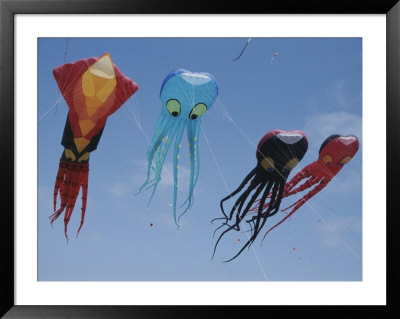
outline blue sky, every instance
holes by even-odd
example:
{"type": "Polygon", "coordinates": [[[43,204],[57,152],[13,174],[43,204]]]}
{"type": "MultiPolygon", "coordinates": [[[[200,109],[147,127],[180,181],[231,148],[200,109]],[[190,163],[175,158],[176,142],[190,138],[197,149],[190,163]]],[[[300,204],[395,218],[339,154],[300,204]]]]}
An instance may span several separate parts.
{"type": "MultiPolygon", "coordinates": [[[[45,281],[352,281],[362,280],[362,42],[360,38],[253,38],[240,59],[232,62],[246,44],[247,38],[72,38],[68,39],[40,38],[38,45],[38,279],[45,281]],[[290,176],[318,158],[319,145],[331,134],[356,134],[360,141],[360,150],[325,189],[313,198],[284,223],[270,233],[261,245],[261,236],[235,260],[229,263],[222,262],[235,254],[246,239],[246,234],[232,232],[224,237],[212,261],[211,257],[215,240],[212,236],[217,224],[210,224],[212,219],[221,216],[219,201],[238,186],[241,181],[256,164],[255,146],[265,133],[274,128],[286,130],[302,130],[309,139],[309,150],[290,176]],[[77,201],[69,226],[70,242],[65,241],[62,217],[51,228],[48,217],[52,212],[52,195],[60,156],[64,148],[60,144],[67,114],[67,107],[58,90],[51,70],[63,63],[100,55],[108,51],[117,67],[140,86],[138,92],[109,118],[98,147],[90,158],[89,193],[85,222],[78,239],[74,235],[79,225],[81,202],[77,201]],[[172,154],[168,155],[159,187],[148,209],[149,192],[132,197],[145,180],[147,150],[160,109],[159,90],[165,75],[177,68],[214,74],[219,86],[219,95],[215,104],[203,117],[200,139],[200,177],[194,193],[195,199],[192,209],[181,219],[182,226],[177,233],[171,206],[173,193],[172,154]]],[[[178,205],[186,198],[189,175],[188,151],[182,148],[180,162],[178,205]]],[[[284,216],[278,214],[267,222],[270,227],[284,216]]],[[[289,197],[282,202],[283,209],[297,199],[289,197]]]]}

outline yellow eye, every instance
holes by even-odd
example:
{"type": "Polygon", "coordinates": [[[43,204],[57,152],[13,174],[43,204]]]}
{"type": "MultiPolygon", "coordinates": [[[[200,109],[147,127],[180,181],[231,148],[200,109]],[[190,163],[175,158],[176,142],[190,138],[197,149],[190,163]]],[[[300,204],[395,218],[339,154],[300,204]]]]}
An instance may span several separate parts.
{"type": "Polygon", "coordinates": [[[81,156],[78,160],[78,162],[86,161],[88,160],[90,156],[90,152],[87,152],[81,156]]]}
{"type": "Polygon", "coordinates": [[[272,172],[274,169],[274,162],[272,158],[268,157],[266,158],[264,158],[261,162],[261,166],[268,172],[272,172]]]}
{"type": "Polygon", "coordinates": [[[172,99],[167,101],[166,106],[168,111],[173,117],[177,117],[180,115],[181,111],[181,107],[179,101],[175,99],[172,99]]]}
{"type": "Polygon", "coordinates": [[[347,156],[343,158],[338,164],[338,166],[342,166],[346,164],[350,161],[352,157],[351,156],[347,156]]]}
{"type": "Polygon", "coordinates": [[[332,157],[328,154],[327,154],[323,156],[322,159],[323,162],[328,165],[332,165],[332,157]]]}
{"type": "Polygon", "coordinates": [[[65,149],[65,156],[68,160],[75,161],[76,159],[76,158],[72,150],[70,149],[65,149]]]}
{"type": "Polygon", "coordinates": [[[190,120],[191,119],[195,119],[199,117],[205,113],[207,109],[207,106],[203,103],[199,103],[194,106],[189,115],[190,120]]]}
{"type": "Polygon", "coordinates": [[[285,173],[290,172],[299,162],[300,161],[296,158],[294,158],[292,159],[286,163],[286,165],[282,168],[282,172],[285,173]]]}

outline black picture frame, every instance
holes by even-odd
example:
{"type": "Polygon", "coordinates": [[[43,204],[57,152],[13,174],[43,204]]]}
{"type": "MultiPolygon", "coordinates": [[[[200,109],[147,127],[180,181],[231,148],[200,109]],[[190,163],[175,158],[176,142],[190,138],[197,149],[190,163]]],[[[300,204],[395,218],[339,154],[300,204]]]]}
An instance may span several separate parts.
{"type": "MultiPolygon", "coordinates": [[[[260,315],[276,316],[283,317],[287,315],[306,316],[320,316],[325,313],[334,316],[354,317],[366,314],[381,318],[389,318],[400,316],[396,290],[399,285],[399,264],[397,256],[399,238],[397,228],[398,224],[397,190],[395,186],[399,176],[398,163],[399,163],[400,111],[399,51],[400,45],[400,3],[396,0],[387,1],[377,0],[304,0],[266,1],[258,3],[252,0],[244,2],[208,1],[197,2],[174,0],[163,1],[159,0],[87,0],[79,1],[71,0],[33,1],[19,0],[0,0],[1,39],[0,62],[0,141],[1,145],[0,174],[3,187],[1,193],[1,262],[3,270],[0,277],[1,304],[0,313],[5,318],[125,318],[207,317],[249,316],[249,312],[260,311],[260,315]],[[217,306],[59,306],[43,306],[15,305],[14,300],[15,291],[14,282],[14,160],[14,19],[16,14],[119,14],[124,13],[149,14],[280,14],[386,14],[387,24],[387,78],[386,133],[387,159],[386,163],[387,191],[387,306],[269,306],[267,310],[257,306],[239,306],[235,307],[217,306]]],[[[377,215],[384,213],[376,211],[377,215]]]]}

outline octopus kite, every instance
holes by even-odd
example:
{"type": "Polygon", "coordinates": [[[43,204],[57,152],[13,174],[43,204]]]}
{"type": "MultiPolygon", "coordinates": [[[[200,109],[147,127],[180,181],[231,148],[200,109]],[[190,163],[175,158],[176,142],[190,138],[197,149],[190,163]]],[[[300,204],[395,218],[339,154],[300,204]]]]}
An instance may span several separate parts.
{"type": "Polygon", "coordinates": [[[168,74],[161,85],[160,96],[162,107],[156,125],[155,132],[147,152],[147,158],[148,164],[146,180],[139,190],[152,188],[152,193],[149,200],[149,205],[161,178],[161,172],[169,147],[175,137],[175,141],[173,155],[173,175],[174,181],[173,210],[175,224],[179,227],[179,220],[191,207],[193,203],[193,192],[199,176],[199,137],[201,120],[204,113],[211,108],[218,94],[218,87],[215,79],[211,74],[191,72],[183,69],[177,69],[168,74]],[[189,192],[186,200],[181,206],[185,206],[182,213],[177,217],[178,170],[179,154],[181,147],[181,140],[186,126],[190,161],[190,173],[189,192]]]}
{"type": "Polygon", "coordinates": [[[62,65],[53,70],[53,74],[60,90],[68,106],[69,110],[61,143],[64,148],[60,161],[54,189],[54,214],[50,215],[51,224],[65,211],[64,215],[65,235],[68,241],[67,226],[71,217],[80,190],[82,186],[82,203],[81,220],[77,235],[81,229],[84,222],[87,200],[88,188],[89,160],[91,152],[96,150],[108,117],[120,108],[138,88],[137,84],[126,76],[113,64],[110,54],[107,53],[97,58],[90,58],[62,65]],[[60,207],[56,210],[57,197],[58,193],[60,197],[60,207]]]}
{"type": "Polygon", "coordinates": [[[257,163],[256,167],[247,175],[237,189],[221,200],[220,205],[224,217],[215,219],[221,219],[225,220],[223,224],[215,230],[225,226],[227,227],[220,235],[215,245],[213,255],[214,257],[217,246],[223,235],[232,230],[240,231],[241,222],[247,217],[251,207],[255,202],[258,196],[262,193],[259,208],[256,215],[246,219],[246,222],[250,224],[251,228],[251,234],[248,240],[236,255],[227,261],[228,262],[234,259],[241,254],[244,249],[253,243],[269,217],[275,215],[279,209],[285,187],[286,181],[291,171],[299,162],[304,156],[308,148],[308,140],[304,133],[298,130],[292,131],[285,131],[276,129],[267,133],[259,142],[256,153],[257,163]],[[234,203],[228,216],[224,210],[223,203],[229,199],[240,193],[247,183],[249,183],[248,187],[241,194],[234,203]],[[263,209],[266,199],[269,198],[269,204],[265,210],[263,209]],[[251,198],[247,201],[253,191],[251,198]]]}
{"type": "MultiPolygon", "coordinates": [[[[354,156],[357,152],[359,148],[359,142],[356,136],[352,135],[345,136],[337,134],[334,134],[325,139],[320,148],[318,160],[310,164],[304,168],[298,173],[286,184],[283,197],[289,196],[313,187],[307,194],[288,207],[281,211],[285,212],[291,209],[282,220],[269,229],[264,236],[265,237],[268,233],[286,220],[306,202],[322,190],[354,156]],[[304,183],[298,186],[296,186],[303,181],[304,183]]],[[[261,199],[256,206],[249,211],[259,211],[261,207],[267,208],[269,204],[264,204],[261,199]]]]}

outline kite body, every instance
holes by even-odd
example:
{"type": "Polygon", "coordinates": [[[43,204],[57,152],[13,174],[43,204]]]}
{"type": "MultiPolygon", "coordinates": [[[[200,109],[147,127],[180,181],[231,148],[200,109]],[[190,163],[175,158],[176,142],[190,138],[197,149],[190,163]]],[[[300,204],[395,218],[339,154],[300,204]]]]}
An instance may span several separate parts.
{"type": "Polygon", "coordinates": [[[250,39],[249,37],[245,45],[240,53],[238,57],[235,58],[231,61],[235,61],[239,59],[242,55],[248,45],[251,40],[251,36],[250,39]]]}
{"type": "Polygon", "coordinates": [[[189,210],[193,203],[193,193],[199,174],[199,139],[201,119],[204,113],[211,108],[218,94],[218,87],[216,81],[213,76],[207,73],[198,73],[189,71],[182,69],[177,69],[168,74],[162,84],[160,92],[160,98],[162,106],[156,125],[155,132],[147,152],[147,158],[148,164],[146,180],[139,190],[139,192],[144,189],[152,188],[152,192],[149,202],[149,204],[161,179],[161,171],[169,148],[175,137],[173,155],[173,171],[174,185],[173,210],[175,223],[179,226],[179,219],[189,210]],[[177,202],[179,157],[179,153],[182,146],[181,140],[186,126],[190,163],[190,172],[189,193],[186,200],[182,206],[186,206],[181,214],[177,217],[177,202]]]}
{"type": "Polygon", "coordinates": [[[214,254],[217,246],[223,235],[232,230],[240,231],[241,222],[244,220],[251,225],[251,236],[247,242],[235,256],[227,261],[230,261],[238,256],[244,249],[252,244],[263,227],[268,217],[272,216],[278,212],[283,194],[287,178],[292,170],[304,156],[308,148],[308,143],[307,138],[304,133],[298,130],[292,131],[285,131],[276,129],[265,134],[258,144],[256,155],[257,161],[256,167],[247,175],[238,188],[229,195],[221,200],[220,205],[224,217],[216,219],[222,219],[226,221],[217,229],[225,226],[226,228],[219,237],[215,245],[214,254]],[[252,206],[260,194],[262,194],[260,202],[261,208],[250,218],[247,216],[252,206]],[[229,215],[225,213],[223,203],[231,198],[233,204],[229,215]],[[268,197],[270,202],[266,210],[263,210],[263,206],[268,197]],[[235,202],[232,198],[241,193],[235,202]],[[249,184],[246,189],[242,191],[248,182],[249,184]],[[247,200],[251,194],[251,199],[247,200]]]}
{"type": "Polygon", "coordinates": [[[110,54],[106,53],[98,58],[90,58],[62,65],[53,70],[53,75],[69,109],[61,144],[65,147],[61,157],[54,190],[54,213],[50,217],[52,223],[64,212],[65,235],[67,239],[67,226],[73,211],[78,194],[82,186],[82,205],[81,222],[78,233],[83,225],[86,207],[88,188],[89,160],[91,152],[96,150],[108,117],[122,106],[129,97],[137,91],[138,87],[136,83],[124,75],[120,71],[112,62],[110,54]],[[57,197],[59,193],[61,202],[59,209],[56,209],[57,197]]]}
{"type": "MultiPolygon", "coordinates": [[[[293,204],[281,211],[285,212],[291,209],[282,220],[268,230],[264,237],[273,229],[285,221],[305,203],[319,192],[331,181],[333,177],[337,175],[344,165],[351,160],[359,149],[359,142],[356,136],[352,135],[345,136],[337,134],[333,134],[326,139],[322,144],[319,151],[319,156],[317,160],[304,168],[298,173],[286,184],[283,197],[289,196],[311,188],[309,192],[293,204]]],[[[258,204],[250,211],[258,211],[261,207],[268,210],[268,204],[261,203],[261,199],[258,204]]]]}

